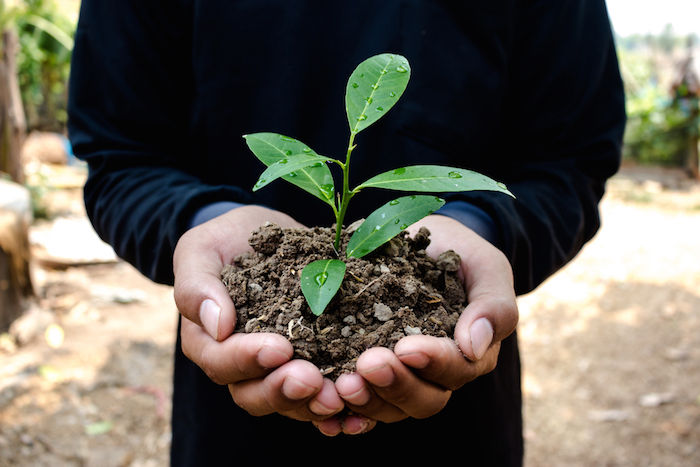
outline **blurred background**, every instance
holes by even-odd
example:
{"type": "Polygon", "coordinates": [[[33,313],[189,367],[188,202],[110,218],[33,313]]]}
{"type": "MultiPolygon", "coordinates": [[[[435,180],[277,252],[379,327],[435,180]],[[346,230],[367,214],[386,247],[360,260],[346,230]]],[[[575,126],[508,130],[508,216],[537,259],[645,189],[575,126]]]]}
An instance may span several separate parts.
{"type": "MultiPolygon", "coordinates": [[[[604,227],[573,262],[531,294],[519,298],[525,405],[526,466],[700,466],[700,178],[698,168],[700,121],[700,3],[696,0],[607,0],[625,86],[629,120],[625,136],[622,170],[610,182],[601,206],[604,227]]],[[[166,466],[170,441],[171,359],[177,320],[171,288],[150,283],[97,238],[86,217],[81,197],[87,169],[73,156],[66,137],[66,94],[74,32],[80,0],[0,0],[1,57],[0,68],[0,389],[0,466],[166,466]]]]}

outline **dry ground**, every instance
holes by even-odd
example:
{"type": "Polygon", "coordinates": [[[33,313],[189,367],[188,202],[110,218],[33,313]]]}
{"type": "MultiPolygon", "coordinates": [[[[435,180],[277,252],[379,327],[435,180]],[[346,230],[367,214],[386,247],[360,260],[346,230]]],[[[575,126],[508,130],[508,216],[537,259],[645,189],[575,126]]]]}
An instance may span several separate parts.
{"type": "MultiPolygon", "coordinates": [[[[659,171],[644,173],[627,170],[613,181],[602,205],[604,228],[572,263],[530,295],[520,298],[521,322],[519,329],[523,356],[527,453],[526,467],[573,466],[700,466],[700,294],[700,187],[686,182],[678,183],[678,173],[659,171]],[[636,183],[653,177],[661,182],[636,183]]],[[[49,311],[66,335],[61,345],[52,348],[41,334],[30,343],[16,348],[0,338],[0,448],[0,466],[156,467],[168,465],[171,358],[177,317],[170,288],[150,283],[125,263],[55,269],[36,268],[41,307],[49,311]]]]}

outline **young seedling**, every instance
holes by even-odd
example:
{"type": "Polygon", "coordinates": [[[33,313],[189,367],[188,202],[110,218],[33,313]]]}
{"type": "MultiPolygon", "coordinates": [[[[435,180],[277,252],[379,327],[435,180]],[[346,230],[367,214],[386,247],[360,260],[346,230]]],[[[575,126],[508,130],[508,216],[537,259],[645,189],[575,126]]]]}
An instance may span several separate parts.
{"type": "MultiPolygon", "coordinates": [[[[349,168],[357,134],[378,120],[396,103],[407,87],[411,71],[407,58],[394,54],[381,54],[365,60],[352,73],[347,83],[345,101],[350,133],[347,151],[344,161],[320,155],[305,144],[293,138],[273,133],[258,133],[244,136],[249,149],[267,166],[253,188],[254,192],[280,177],[315,196],[330,206],[335,215],[336,227],[334,247],[339,254],[342,227],[350,200],[364,188],[376,188],[415,192],[433,193],[484,190],[498,191],[513,196],[504,185],[478,173],[466,169],[432,165],[421,165],[398,168],[375,176],[351,189],[349,182],[349,168]],[[336,163],[342,170],[342,186],[338,193],[328,163],[336,163]]],[[[346,257],[363,257],[378,248],[414,223],[431,214],[445,204],[444,200],[434,195],[410,195],[392,200],[369,215],[348,241],[346,257]]],[[[309,263],[301,273],[301,289],[312,312],[319,317],[342,284],[346,267],[341,259],[326,259],[309,263]]]]}

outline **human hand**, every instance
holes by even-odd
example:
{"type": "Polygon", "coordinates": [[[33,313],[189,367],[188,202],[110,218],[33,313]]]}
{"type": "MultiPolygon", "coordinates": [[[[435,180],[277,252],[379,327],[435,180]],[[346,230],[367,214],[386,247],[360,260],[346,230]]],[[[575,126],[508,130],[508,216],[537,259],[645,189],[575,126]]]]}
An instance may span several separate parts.
{"type": "Polygon", "coordinates": [[[317,367],[306,361],[293,359],[293,347],[287,339],[277,334],[265,333],[246,334],[240,333],[232,334],[236,323],[236,312],[232,301],[221,279],[221,271],[225,264],[231,264],[236,256],[252,249],[247,241],[251,232],[269,220],[282,227],[304,227],[286,214],[259,206],[244,206],[233,210],[188,231],[180,238],[174,253],[173,265],[175,278],[174,289],[175,302],[182,316],[181,342],[184,354],[199,366],[216,384],[227,384],[235,403],[255,417],[277,412],[296,420],[320,420],[339,412],[344,406],[331,381],[323,378],[317,367]]]}
{"type": "Polygon", "coordinates": [[[361,424],[367,432],[379,421],[390,423],[410,417],[419,418],[430,417],[444,408],[454,390],[495,368],[500,350],[500,342],[515,330],[518,318],[511,266],[501,251],[454,219],[439,215],[433,215],[410,227],[413,234],[423,225],[431,231],[431,243],[427,251],[433,257],[451,248],[461,256],[461,268],[458,274],[463,281],[468,295],[468,305],[462,313],[455,329],[455,342],[449,339],[426,336],[408,336],[397,343],[393,352],[385,348],[373,348],[364,352],[357,361],[355,373],[340,376],[336,382],[336,389],[354,414],[341,425],[335,418],[316,423],[320,430],[331,433],[361,424]]]}

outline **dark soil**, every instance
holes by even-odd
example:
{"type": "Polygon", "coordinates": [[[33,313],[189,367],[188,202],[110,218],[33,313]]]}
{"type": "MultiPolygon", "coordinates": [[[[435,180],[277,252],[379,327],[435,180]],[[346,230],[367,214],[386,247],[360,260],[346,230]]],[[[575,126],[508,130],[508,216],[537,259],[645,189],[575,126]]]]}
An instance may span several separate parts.
{"type": "MultiPolygon", "coordinates": [[[[466,295],[457,274],[461,258],[452,250],[445,252],[436,260],[429,257],[424,250],[430,243],[428,230],[424,228],[412,239],[404,232],[373,253],[361,259],[340,257],[347,263],[346,277],[340,290],[320,317],[313,315],[301,292],[300,279],[301,270],[312,261],[339,257],[333,248],[334,230],[327,228],[299,229],[283,229],[274,224],[266,224],[253,233],[248,242],[255,250],[235,258],[235,264],[224,268],[222,276],[238,312],[237,332],[273,332],[286,336],[294,346],[296,356],[311,361],[319,367],[323,374],[334,380],[341,374],[354,371],[356,358],[368,348],[381,346],[391,348],[404,336],[420,334],[451,338],[460,313],[466,305],[466,295]]],[[[341,252],[345,250],[350,233],[343,231],[341,252]]]]}

